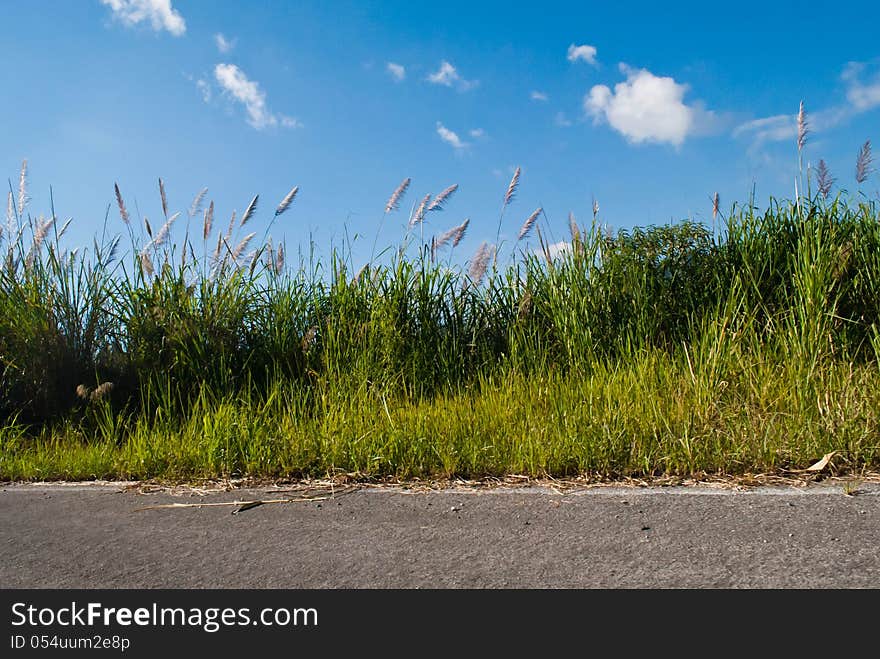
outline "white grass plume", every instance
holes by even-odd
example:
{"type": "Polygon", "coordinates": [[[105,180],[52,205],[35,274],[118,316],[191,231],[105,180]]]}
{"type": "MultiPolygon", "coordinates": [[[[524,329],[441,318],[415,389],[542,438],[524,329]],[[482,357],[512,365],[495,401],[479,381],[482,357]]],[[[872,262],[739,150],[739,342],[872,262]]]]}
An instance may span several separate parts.
{"type": "Polygon", "coordinates": [[[210,234],[213,222],[214,210],[214,204],[213,199],[209,204],[209,206],[206,210],[204,215],[203,230],[203,240],[207,241],[208,237],[210,234]]]}
{"type": "Polygon", "coordinates": [[[543,208],[539,207],[527,218],[521,227],[518,236],[518,240],[524,239],[529,233],[543,210],[543,208]]]}
{"type": "Polygon", "coordinates": [[[412,227],[420,223],[424,220],[425,213],[431,197],[428,193],[422,200],[421,202],[410,219],[409,226],[412,227]]]}
{"type": "Polygon", "coordinates": [[[504,196],[503,207],[505,207],[511,202],[515,195],[518,188],[521,172],[521,168],[518,166],[515,171],[504,196]]]}
{"type": "Polygon", "coordinates": [[[209,188],[205,187],[197,193],[192,202],[190,208],[188,212],[188,217],[193,218],[201,209],[201,205],[207,192],[209,188]]]}
{"type": "Polygon", "coordinates": [[[167,198],[164,183],[160,176],[158,180],[161,202],[164,216],[167,221],[168,215],[168,209],[167,198]]]}
{"type": "Polygon", "coordinates": [[[125,206],[118,184],[114,183],[114,189],[120,216],[124,224],[128,225],[130,222],[129,214],[125,206]]]}
{"type": "Polygon", "coordinates": [[[152,261],[149,255],[146,251],[142,251],[139,256],[139,258],[143,274],[145,274],[147,278],[152,278],[154,274],[154,269],[152,261]]]}
{"type": "Polygon", "coordinates": [[[394,191],[386,204],[385,211],[386,214],[398,209],[400,201],[411,183],[411,178],[405,178],[394,191]]]}
{"type": "Polygon", "coordinates": [[[856,163],[856,179],[857,183],[861,184],[865,182],[873,170],[872,166],[873,158],[871,151],[871,144],[870,140],[866,140],[859,152],[856,163]]]}
{"type": "Polygon", "coordinates": [[[274,264],[275,273],[279,274],[283,271],[285,263],[285,254],[284,243],[278,245],[275,255],[274,264]]]}
{"type": "Polygon", "coordinates": [[[461,224],[454,227],[441,234],[434,239],[434,247],[436,251],[446,246],[451,240],[453,247],[457,246],[462,239],[466,231],[470,221],[469,219],[465,219],[461,224]]]}
{"type": "Polygon", "coordinates": [[[824,159],[820,159],[816,169],[817,181],[817,187],[820,194],[826,199],[830,193],[835,181],[830,172],[824,159]]]}
{"type": "Polygon", "coordinates": [[[14,196],[12,190],[8,191],[6,214],[7,231],[11,234],[15,232],[15,225],[16,221],[14,196]]]}
{"type": "Polygon", "coordinates": [[[25,159],[22,163],[20,174],[18,200],[18,213],[20,217],[23,213],[25,208],[29,200],[27,193],[27,160],[25,159]]]}
{"type": "Polygon", "coordinates": [[[259,197],[259,195],[255,195],[244,212],[242,216],[241,221],[239,226],[242,227],[249,221],[255,212],[257,208],[259,197]]]}
{"type": "Polygon", "coordinates": [[[573,242],[578,242],[581,240],[581,236],[580,229],[578,228],[574,214],[570,212],[568,217],[570,234],[573,242]]]}
{"type": "Polygon", "coordinates": [[[479,285],[486,273],[492,254],[494,248],[484,241],[480,246],[472,258],[468,271],[468,276],[471,282],[475,285],[479,285]]]}
{"type": "Polygon", "coordinates": [[[39,252],[48,235],[49,231],[55,223],[55,218],[53,217],[46,220],[41,216],[38,220],[36,229],[34,233],[34,237],[32,246],[28,253],[25,263],[25,267],[30,269],[35,261],[36,256],[39,252]]]}
{"type": "Polygon", "coordinates": [[[241,240],[238,244],[233,251],[232,256],[233,260],[237,262],[241,255],[242,255],[253,238],[255,237],[256,233],[250,233],[241,240]]]}
{"type": "Polygon", "coordinates": [[[426,210],[429,212],[442,210],[444,205],[449,199],[458,189],[458,184],[453,184],[445,189],[435,197],[426,210]]]}
{"type": "Polygon", "coordinates": [[[298,192],[298,186],[294,186],[290,191],[279,204],[275,211],[275,215],[276,217],[284,213],[290,206],[294,200],[298,192]]]}
{"type": "Polygon", "coordinates": [[[802,151],[806,143],[806,139],[809,132],[809,127],[807,117],[803,100],[800,102],[799,111],[797,117],[797,140],[798,152],[802,151]]]}
{"type": "Polygon", "coordinates": [[[153,241],[153,247],[161,247],[167,240],[172,226],[174,222],[179,216],[181,212],[177,212],[167,219],[167,220],[162,226],[153,241]]]}

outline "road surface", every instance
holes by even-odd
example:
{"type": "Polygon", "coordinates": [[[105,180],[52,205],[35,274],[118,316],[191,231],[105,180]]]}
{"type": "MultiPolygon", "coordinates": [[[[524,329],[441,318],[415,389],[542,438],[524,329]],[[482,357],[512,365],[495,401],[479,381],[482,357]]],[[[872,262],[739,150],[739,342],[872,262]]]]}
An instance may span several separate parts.
{"type": "Polygon", "coordinates": [[[862,484],[853,496],[846,496],[840,482],[751,489],[696,487],[605,487],[559,491],[544,486],[455,489],[432,491],[369,487],[333,493],[293,491],[270,487],[203,494],[185,489],[145,493],[118,485],[15,484],[0,487],[0,585],[5,588],[526,588],[796,587],[801,588],[880,588],[880,484],[862,484]],[[200,504],[289,498],[319,500],[266,504],[237,512],[235,505],[142,509],[167,503],[200,504]]]}

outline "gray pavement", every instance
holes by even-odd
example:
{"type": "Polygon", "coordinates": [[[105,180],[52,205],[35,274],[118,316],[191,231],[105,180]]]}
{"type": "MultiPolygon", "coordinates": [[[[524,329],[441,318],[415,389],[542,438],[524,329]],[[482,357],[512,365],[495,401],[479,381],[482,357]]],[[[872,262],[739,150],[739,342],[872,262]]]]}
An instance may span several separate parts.
{"type": "Polygon", "coordinates": [[[167,503],[204,504],[244,500],[315,497],[326,493],[267,488],[205,493],[184,489],[147,493],[115,485],[24,484],[0,486],[0,587],[9,588],[393,588],[570,588],[746,587],[880,588],[880,484],[862,484],[853,496],[846,496],[839,482],[807,486],[746,489],[695,487],[601,487],[560,492],[548,487],[454,488],[430,491],[385,487],[339,491],[325,500],[263,505],[231,514],[235,506],[140,509],[167,503]]]}

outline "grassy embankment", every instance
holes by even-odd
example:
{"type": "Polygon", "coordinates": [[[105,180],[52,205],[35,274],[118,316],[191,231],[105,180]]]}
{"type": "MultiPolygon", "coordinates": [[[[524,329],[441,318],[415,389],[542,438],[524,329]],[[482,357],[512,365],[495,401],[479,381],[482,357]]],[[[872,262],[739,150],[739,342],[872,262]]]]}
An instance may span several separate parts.
{"type": "MultiPolygon", "coordinates": [[[[880,468],[880,216],[877,202],[859,193],[828,195],[828,178],[817,193],[762,209],[736,205],[715,231],[693,222],[608,234],[596,217],[587,227],[572,223],[570,248],[560,254],[528,255],[508,244],[498,257],[487,244],[461,269],[449,253],[466,224],[420,248],[411,231],[401,250],[357,274],[339,254],[323,266],[288,265],[270,241],[248,253],[256,205],[213,237],[213,204],[202,212],[199,197],[191,210],[197,221],[177,248],[166,242],[172,221],[162,190],[163,228],[140,230],[117,193],[121,219],[107,222],[122,235],[84,251],[69,251],[56,221],[28,216],[23,171],[21,189],[10,197],[11,220],[0,241],[0,479],[186,478],[238,476],[476,477],[511,474],[608,477],[776,472],[805,467],[832,450],[837,470],[853,472],[880,468]]],[[[539,232],[540,212],[522,226],[523,233],[539,232]]],[[[270,218],[274,222],[294,200],[290,195],[270,218]]],[[[412,225],[423,222],[430,202],[414,214],[412,225]]],[[[503,208],[517,188],[512,181],[503,208]]]]}

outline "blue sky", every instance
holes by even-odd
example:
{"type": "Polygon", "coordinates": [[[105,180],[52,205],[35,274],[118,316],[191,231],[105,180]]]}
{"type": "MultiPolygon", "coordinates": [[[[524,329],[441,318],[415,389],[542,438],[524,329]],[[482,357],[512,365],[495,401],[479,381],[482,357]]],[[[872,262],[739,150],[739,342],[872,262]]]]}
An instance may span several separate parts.
{"type": "MultiPolygon", "coordinates": [[[[616,229],[689,218],[710,221],[713,193],[719,192],[722,209],[756,191],[757,203],[792,195],[797,162],[795,115],[803,99],[811,129],[804,155],[814,165],[823,157],[842,188],[854,189],[854,159],[865,140],[880,141],[880,43],[875,36],[880,12],[877,2],[848,2],[845,11],[813,10],[803,3],[739,2],[733,5],[583,2],[519,4],[506,2],[213,2],[190,0],[37,0],[6,4],[2,39],[0,165],[16,189],[21,160],[27,158],[32,213],[49,213],[48,190],[52,185],[58,218],[74,217],[68,240],[84,245],[100,227],[117,182],[132,213],[162,223],[157,178],[165,179],[171,209],[185,211],[201,187],[214,199],[218,226],[259,192],[261,203],[253,228],[265,228],[277,203],[296,184],[300,195],[270,231],[293,252],[312,237],[320,253],[352,237],[355,265],[367,259],[389,195],[405,176],[413,180],[400,208],[382,223],[379,247],[395,244],[403,236],[413,203],[454,183],[460,187],[442,212],[428,214],[422,233],[441,232],[469,217],[472,221],[459,252],[466,258],[484,240],[494,241],[501,201],[515,166],[523,168],[518,194],[506,211],[502,238],[511,245],[523,220],[540,205],[542,230],[556,241],[566,238],[568,212],[588,223],[593,197],[599,202],[601,220],[616,229]]],[[[876,173],[861,188],[871,194],[880,186],[876,173]]],[[[111,231],[121,229],[115,207],[110,211],[111,231]]],[[[181,237],[185,221],[178,221],[174,236],[181,237]]]]}

